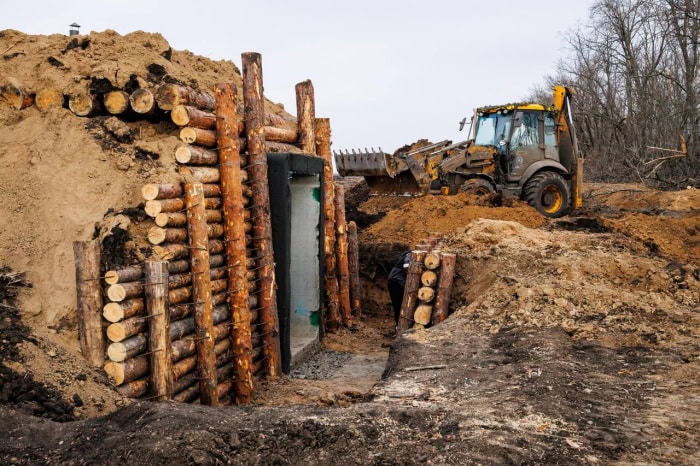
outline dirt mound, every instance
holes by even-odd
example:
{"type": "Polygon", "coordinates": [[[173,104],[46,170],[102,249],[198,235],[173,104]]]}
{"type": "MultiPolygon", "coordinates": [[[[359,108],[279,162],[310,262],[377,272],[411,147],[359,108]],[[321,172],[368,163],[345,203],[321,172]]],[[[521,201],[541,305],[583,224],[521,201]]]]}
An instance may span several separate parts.
{"type": "MultiPolygon", "coordinates": [[[[385,217],[362,233],[364,241],[395,241],[400,238],[404,242],[413,245],[434,235],[442,235],[464,226],[479,218],[487,218],[501,220],[513,220],[530,227],[542,226],[546,221],[536,210],[525,204],[515,202],[511,207],[498,207],[478,205],[481,201],[474,197],[463,193],[453,196],[436,196],[430,195],[411,199],[388,212],[385,217]]],[[[368,209],[378,210],[377,203],[393,203],[402,202],[389,198],[383,200],[377,198],[370,200],[368,209]]],[[[396,204],[391,204],[391,209],[396,204]]]]}
{"type": "Polygon", "coordinates": [[[184,51],[173,50],[161,34],[138,31],[123,35],[111,30],[74,37],[57,34],[48,36],[38,35],[29,35],[13,30],[0,31],[0,50],[4,51],[0,68],[0,77],[13,77],[29,89],[36,91],[46,87],[54,87],[68,94],[93,90],[92,94],[108,92],[112,87],[129,91],[166,82],[182,83],[192,87],[211,90],[216,84],[224,79],[240,84],[240,72],[233,62],[227,60],[215,61],[184,51]]]}
{"type": "Polygon", "coordinates": [[[596,206],[606,206],[622,210],[643,211],[662,211],[666,210],[679,211],[690,211],[700,209],[700,189],[690,188],[679,191],[660,191],[636,184],[611,184],[589,183],[586,187],[585,204],[596,206]]]}
{"type": "Polygon", "coordinates": [[[458,281],[453,294],[453,303],[462,303],[456,315],[474,327],[495,333],[508,328],[546,327],[559,326],[578,339],[595,339],[607,345],[661,345],[687,348],[683,356],[692,360],[699,356],[697,343],[700,336],[700,317],[696,312],[700,305],[700,283],[696,266],[691,263],[680,264],[656,257],[639,241],[616,234],[534,230],[517,223],[491,220],[477,220],[465,229],[444,239],[443,249],[459,253],[458,274],[463,280],[458,281]]]}
{"type": "MultiPolygon", "coordinates": [[[[180,130],[164,116],[152,118],[96,116],[82,119],[65,108],[53,107],[42,113],[35,105],[19,111],[0,103],[0,160],[4,161],[0,175],[0,216],[3,220],[0,236],[2,262],[26,274],[34,289],[20,293],[21,318],[37,339],[17,346],[23,361],[11,367],[19,374],[49,383],[69,399],[79,391],[87,406],[77,414],[93,414],[115,409],[122,399],[105,387],[105,379],[84,364],[78,346],[72,241],[100,237],[106,250],[105,268],[142,261],[148,253],[140,191],[143,184],[178,180],[174,156],[180,130]]],[[[113,31],[96,32],[79,37],[26,35],[16,30],[0,31],[0,82],[11,77],[31,92],[52,86],[67,95],[84,91],[98,96],[114,88],[130,91],[139,88],[153,88],[169,81],[207,90],[226,80],[241,86],[238,68],[230,61],[215,61],[184,51],[173,50],[160,34],[136,32],[122,36],[113,31]]],[[[266,101],[266,112],[284,114],[282,106],[266,101]]]]}

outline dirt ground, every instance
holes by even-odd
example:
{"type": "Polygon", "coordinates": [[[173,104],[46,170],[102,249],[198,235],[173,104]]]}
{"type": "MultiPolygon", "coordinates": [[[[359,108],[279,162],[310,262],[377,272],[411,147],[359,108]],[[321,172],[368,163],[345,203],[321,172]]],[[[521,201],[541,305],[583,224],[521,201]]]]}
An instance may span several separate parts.
{"type": "MultiPolygon", "coordinates": [[[[129,140],[119,140],[107,118],[79,119],[65,109],[14,111],[0,105],[0,160],[4,161],[0,176],[0,253],[0,463],[10,464],[336,464],[340,461],[355,464],[700,464],[700,189],[664,193],[635,185],[587,185],[582,209],[558,221],[544,218],[526,204],[459,195],[414,197],[371,196],[360,179],[344,179],[348,219],[359,223],[363,318],[354,327],[326,336],[321,354],[291,375],[260,383],[253,406],[213,408],[173,403],[130,402],[119,397],[101,370],[89,369],[78,352],[71,241],[99,235],[128,255],[110,255],[109,261],[139,260],[139,188],[146,182],[175,175],[169,157],[176,142],[176,128],[164,121],[127,121],[129,140]],[[439,238],[439,248],[459,256],[448,319],[440,325],[395,336],[385,277],[400,253],[431,237],[439,238]]],[[[84,36],[75,43],[64,36],[28,36],[15,31],[0,31],[0,79],[11,75],[34,89],[51,84],[73,92],[111,82],[121,87],[155,84],[167,78],[195,86],[210,88],[223,74],[239,78],[235,65],[172,50],[160,35],[138,33],[122,37],[111,31],[84,36]]],[[[268,101],[268,110],[284,111],[268,101]]]]}
{"type": "MultiPolygon", "coordinates": [[[[529,207],[471,207],[483,214],[441,234],[441,249],[458,252],[458,266],[449,319],[435,328],[412,330],[394,340],[382,272],[397,247],[421,239],[416,236],[397,236],[394,209],[362,233],[366,256],[362,274],[366,292],[375,290],[366,304],[370,315],[354,329],[328,336],[325,349],[383,359],[391,349],[382,378],[360,370],[321,380],[285,378],[262,386],[254,407],[212,409],[171,403],[133,403],[105,417],[58,424],[3,409],[5,441],[0,441],[0,455],[7,464],[90,463],[181,464],[336,464],[339,457],[356,464],[690,464],[699,463],[700,389],[700,269],[696,260],[700,218],[692,200],[688,209],[625,210],[604,202],[590,203],[580,216],[546,221],[524,214],[529,207]],[[684,227],[664,235],[669,217],[683,222],[684,227]],[[616,225],[629,225],[629,217],[644,224],[645,228],[616,229],[616,225]]],[[[465,199],[410,199],[412,212],[424,215],[439,205],[455,206],[445,215],[465,216],[465,199]]],[[[378,200],[368,199],[357,210],[377,209],[378,200]]],[[[697,191],[683,193],[700,200],[697,191]]]]}

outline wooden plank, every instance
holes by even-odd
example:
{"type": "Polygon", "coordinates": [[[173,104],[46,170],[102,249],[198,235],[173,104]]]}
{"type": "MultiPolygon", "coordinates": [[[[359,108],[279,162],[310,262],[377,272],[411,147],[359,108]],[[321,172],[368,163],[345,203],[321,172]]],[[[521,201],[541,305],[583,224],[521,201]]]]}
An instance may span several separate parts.
{"type": "Polygon", "coordinates": [[[76,241],[73,244],[76,273],[77,309],[81,352],[91,366],[96,367],[102,367],[104,362],[105,343],[102,331],[101,313],[102,309],[102,292],[100,282],[100,244],[98,240],[76,241]]]}

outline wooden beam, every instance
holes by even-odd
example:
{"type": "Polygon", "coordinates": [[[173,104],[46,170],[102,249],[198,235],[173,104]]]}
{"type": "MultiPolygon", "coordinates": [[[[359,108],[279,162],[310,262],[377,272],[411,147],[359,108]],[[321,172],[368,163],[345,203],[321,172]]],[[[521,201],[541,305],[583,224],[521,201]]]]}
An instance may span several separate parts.
{"type": "Polygon", "coordinates": [[[423,263],[427,253],[426,251],[413,251],[411,252],[404,293],[399,319],[397,325],[397,332],[402,332],[412,327],[414,322],[413,318],[417,303],[417,292],[420,284],[420,280],[423,270],[423,263]]]}
{"type": "Polygon", "coordinates": [[[234,396],[238,404],[246,404],[251,401],[254,393],[252,367],[252,351],[250,317],[247,281],[245,225],[241,171],[240,145],[237,131],[238,121],[236,106],[236,87],[229,84],[219,84],[215,90],[217,143],[220,163],[221,186],[223,205],[225,249],[229,271],[228,276],[228,303],[231,311],[232,329],[231,333],[234,356],[234,396]]]}
{"type": "Polygon", "coordinates": [[[315,105],[313,84],[310,80],[306,80],[295,85],[296,94],[297,116],[299,139],[299,143],[303,152],[314,155],[316,148],[314,131],[315,119],[315,105]]]}
{"type": "Polygon", "coordinates": [[[445,320],[448,315],[449,309],[449,303],[456,263],[456,255],[449,253],[442,253],[441,267],[438,281],[437,292],[432,319],[432,325],[435,325],[445,320]]]}
{"type": "Polygon", "coordinates": [[[324,258],[324,278],[327,313],[324,320],[325,329],[330,332],[336,331],[340,325],[339,296],[339,288],[337,276],[336,255],[335,212],[335,186],[333,175],[331,145],[331,135],[330,120],[326,118],[315,120],[316,153],[324,159],[324,174],[323,209],[324,215],[323,236],[324,258]]]}
{"type": "Polygon", "coordinates": [[[81,352],[91,366],[96,367],[102,367],[104,362],[105,343],[102,331],[101,313],[102,307],[102,292],[100,282],[100,244],[98,240],[76,241],[73,244],[76,273],[77,309],[81,352]]]}
{"type": "Polygon", "coordinates": [[[168,308],[168,266],[166,261],[146,261],[144,266],[145,276],[145,294],[146,308],[149,315],[148,322],[148,340],[151,396],[157,401],[171,399],[172,394],[170,322],[168,308]]]}
{"type": "Polygon", "coordinates": [[[352,326],[352,310],[350,298],[350,278],[348,260],[347,226],[345,216],[344,193],[344,187],[337,184],[335,193],[336,237],[337,267],[338,273],[340,305],[340,314],[343,324],[348,327],[352,326]]]}
{"type": "Polygon", "coordinates": [[[193,277],[192,295],[195,310],[194,315],[196,330],[198,335],[197,346],[197,363],[201,403],[207,405],[216,405],[218,401],[215,395],[216,384],[215,361],[213,351],[214,343],[212,335],[212,298],[209,257],[208,239],[203,190],[201,183],[187,183],[185,187],[185,200],[187,209],[189,245],[191,252],[191,270],[193,277]]]}
{"type": "Polygon", "coordinates": [[[350,290],[350,297],[352,313],[357,317],[361,317],[361,284],[359,274],[359,251],[357,225],[354,221],[348,222],[347,231],[348,255],[348,259],[350,290]]]}
{"type": "Polygon", "coordinates": [[[261,55],[256,53],[243,53],[242,57],[243,77],[243,96],[245,112],[244,118],[248,152],[249,168],[249,183],[252,189],[252,213],[254,245],[259,271],[259,309],[265,349],[267,376],[275,378],[281,375],[281,358],[279,334],[279,323],[277,311],[274,263],[271,229],[269,193],[267,170],[267,155],[265,149],[264,124],[264,104],[261,55]]]}

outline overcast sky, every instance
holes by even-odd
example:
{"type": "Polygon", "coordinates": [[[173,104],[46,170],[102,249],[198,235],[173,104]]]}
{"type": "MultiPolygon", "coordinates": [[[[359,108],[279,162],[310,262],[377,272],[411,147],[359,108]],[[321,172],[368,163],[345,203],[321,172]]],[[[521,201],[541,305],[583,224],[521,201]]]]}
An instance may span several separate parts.
{"type": "Polygon", "coordinates": [[[521,100],[551,71],[565,52],[562,34],[586,20],[591,0],[451,0],[360,0],[339,2],[330,0],[165,1],[123,0],[25,0],[2,10],[0,30],[10,28],[33,34],[67,33],[69,23],[78,22],[83,33],[113,29],[123,34],[136,30],[161,33],[176,50],[185,49],[215,59],[231,59],[240,67],[240,53],[255,50],[263,55],[265,95],[272,100],[283,103],[290,113],[296,113],[294,84],[310,78],[315,86],[316,115],[331,118],[334,149],[379,146],[388,152],[421,138],[461,140],[467,135],[457,131],[458,121],[475,107],[521,100]]]}

